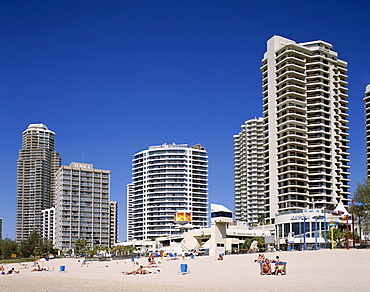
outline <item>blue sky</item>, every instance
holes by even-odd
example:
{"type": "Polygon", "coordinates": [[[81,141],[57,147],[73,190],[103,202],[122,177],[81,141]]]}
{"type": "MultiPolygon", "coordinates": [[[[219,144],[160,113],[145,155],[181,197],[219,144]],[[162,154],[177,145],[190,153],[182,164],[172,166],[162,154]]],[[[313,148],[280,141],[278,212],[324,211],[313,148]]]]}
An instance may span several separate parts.
{"type": "Polygon", "coordinates": [[[348,62],[351,178],[352,192],[365,175],[365,153],[363,96],[366,85],[370,83],[370,1],[197,1],[163,0],[141,1],[0,1],[0,116],[2,137],[0,145],[0,215],[3,219],[3,237],[15,238],[16,162],[21,143],[21,134],[30,123],[43,122],[56,133],[56,150],[60,153],[64,166],[73,161],[93,163],[96,168],[111,170],[111,199],[119,202],[119,240],[126,239],[126,184],[131,181],[131,159],[133,154],[155,144],[172,143],[202,144],[209,152],[209,201],[233,208],[233,135],[238,133],[245,120],[261,116],[261,75],[259,69],[268,39],[274,35],[280,35],[299,42],[321,39],[331,43],[339,54],[339,58],[348,62]]]}

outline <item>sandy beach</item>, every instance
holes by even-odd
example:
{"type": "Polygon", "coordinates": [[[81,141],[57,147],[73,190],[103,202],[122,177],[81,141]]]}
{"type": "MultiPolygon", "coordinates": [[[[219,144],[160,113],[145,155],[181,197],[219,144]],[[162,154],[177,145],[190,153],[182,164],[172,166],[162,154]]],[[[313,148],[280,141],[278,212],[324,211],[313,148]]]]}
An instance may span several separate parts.
{"type": "MultiPolygon", "coordinates": [[[[91,262],[86,266],[81,267],[81,262],[76,259],[55,259],[43,263],[43,267],[51,269],[49,271],[31,272],[33,263],[28,263],[28,269],[18,264],[5,264],[6,271],[13,267],[20,270],[20,274],[0,276],[0,291],[146,291],[174,291],[178,292],[187,291],[335,291],[342,290],[361,291],[370,291],[370,250],[321,250],[319,251],[305,251],[275,252],[265,254],[269,259],[279,255],[282,260],[287,262],[287,276],[260,276],[259,271],[259,265],[253,261],[257,258],[257,254],[235,255],[225,256],[223,261],[217,261],[215,257],[198,257],[194,259],[189,258],[169,261],[164,258],[158,269],[160,273],[144,275],[123,275],[121,271],[130,271],[138,267],[129,260],[101,262],[91,262]],[[184,263],[188,265],[190,273],[184,275],[178,274],[180,265],[184,263]],[[66,272],[59,272],[60,266],[66,266],[66,272]]],[[[137,261],[141,264],[147,264],[147,258],[142,257],[137,261]]]]}

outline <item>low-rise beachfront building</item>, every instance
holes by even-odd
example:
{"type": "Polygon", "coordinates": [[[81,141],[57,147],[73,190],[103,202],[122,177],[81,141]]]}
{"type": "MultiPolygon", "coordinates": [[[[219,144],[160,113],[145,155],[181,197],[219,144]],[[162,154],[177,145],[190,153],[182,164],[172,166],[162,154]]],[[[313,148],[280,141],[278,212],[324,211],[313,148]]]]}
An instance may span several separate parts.
{"type": "Polygon", "coordinates": [[[292,211],[281,212],[276,215],[276,222],[275,226],[276,230],[276,243],[278,248],[283,249],[292,250],[290,249],[301,250],[325,248],[330,248],[331,228],[339,227],[345,229],[351,230],[352,222],[350,215],[347,211],[341,201],[337,206],[334,211],[330,210],[318,209],[290,210],[292,211]]]}
{"type": "Polygon", "coordinates": [[[180,254],[188,251],[192,249],[201,249],[205,251],[206,255],[215,256],[219,254],[223,254],[235,252],[239,252],[241,246],[244,242],[246,238],[251,238],[260,236],[265,237],[271,237],[274,233],[274,225],[265,225],[253,227],[243,222],[232,222],[232,211],[221,205],[215,204],[211,204],[211,223],[210,227],[195,229],[189,229],[184,225],[179,224],[174,227],[176,233],[167,236],[159,237],[154,241],[148,240],[136,240],[120,243],[117,245],[134,245],[140,253],[144,253],[163,250],[162,251],[180,254]]]}

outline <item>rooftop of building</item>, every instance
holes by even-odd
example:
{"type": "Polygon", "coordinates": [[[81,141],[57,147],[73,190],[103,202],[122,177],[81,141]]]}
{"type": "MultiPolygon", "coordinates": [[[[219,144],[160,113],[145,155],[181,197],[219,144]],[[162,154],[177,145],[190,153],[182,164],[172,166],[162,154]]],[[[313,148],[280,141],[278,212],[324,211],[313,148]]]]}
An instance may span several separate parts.
{"type": "Polygon", "coordinates": [[[149,146],[149,148],[138,152],[135,155],[140,153],[144,151],[153,150],[163,149],[180,148],[184,149],[185,148],[190,148],[205,151],[207,150],[200,144],[198,144],[191,146],[190,146],[187,144],[179,144],[173,143],[169,144],[165,143],[161,145],[159,145],[149,146]]]}
{"type": "Polygon", "coordinates": [[[49,130],[47,126],[45,124],[41,123],[32,123],[34,124],[29,124],[29,125],[25,131],[22,133],[24,133],[30,130],[40,130],[49,132],[53,134],[56,134],[53,131],[49,130]]]}

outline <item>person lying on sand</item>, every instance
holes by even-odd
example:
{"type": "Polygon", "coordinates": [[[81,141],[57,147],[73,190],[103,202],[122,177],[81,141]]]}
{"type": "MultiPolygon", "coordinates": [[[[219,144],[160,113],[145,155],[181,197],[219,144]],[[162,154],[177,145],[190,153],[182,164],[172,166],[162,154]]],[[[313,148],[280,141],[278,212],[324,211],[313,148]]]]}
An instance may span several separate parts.
{"type": "Polygon", "coordinates": [[[141,274],[145,275],[143,274],[148,274],[152,272],[149,271],[144,269],[143,266],[141,266],[137,269],[132,271],[126,272],[121,272],[125,275],[132,275],[141,274]]]}
{"type": "Polygon", "coordinates": [[[6,273],[8,274],[19,274],[19,271],[17,271],[13,268],[6,273]]]}
{"type": "Polygon", "coordinates": [[[169,259],[166,260],[168,261],[175,260],[179,260],[179,258],[177,257],[172,257],[169,259]]]}
{"type": "Polygon", "coordinates": [[[159,266],[155,264],[156,265],[153,264],[151,265],[144,265],[141,267],[146,268],[156,268],[159,266]]]}

